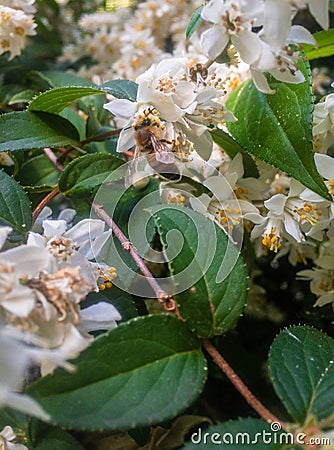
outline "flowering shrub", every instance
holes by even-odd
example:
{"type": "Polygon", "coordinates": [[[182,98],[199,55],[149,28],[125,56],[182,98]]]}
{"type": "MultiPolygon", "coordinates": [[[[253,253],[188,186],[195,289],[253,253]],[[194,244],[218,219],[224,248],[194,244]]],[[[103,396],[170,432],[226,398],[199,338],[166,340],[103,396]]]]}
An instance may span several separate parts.
{"type": "Polygon", "coordinates": [[[204,448],[253,446],[257,448],[333,448],[334,410],[333,368],[334,250],[333,220],[334,212],[334,112],[329,57],[333,55],[333,34],[329,1],[219,0],[143,1],[112,9],[110,2],[88,1],[13,0],[0,2],[1,103],[0,128],[0,440],[0,449],[204,448]]]}

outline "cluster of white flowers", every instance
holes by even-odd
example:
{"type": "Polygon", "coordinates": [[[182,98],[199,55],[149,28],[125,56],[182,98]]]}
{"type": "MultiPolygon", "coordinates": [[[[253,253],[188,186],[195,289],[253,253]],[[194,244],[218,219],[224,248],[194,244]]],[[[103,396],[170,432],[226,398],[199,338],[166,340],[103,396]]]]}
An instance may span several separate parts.
{"type": "MultiPolygon", "coordinates": [[[[303,26],[292,25],[292,20],[298,10],[307,7],[318,23],[324,28],[328,28],[328,1],[293,2],[229,0],[211,0],[200,9],[203,22],[188,42],[178,32],[178,20],[173,19],[174,35],[169,27],[169,37],[173,40],[172,58],[160,51],[161,61],[150,65],[151,57],[139,61],[134,70],[129,59],[125,65],[129,69],[123,73],[116,70],[117,75],[135,80],[139,84],[136,102],[114,99],[104,106],[120,121],[122,128],[116,151],[123,152],[135,146],[135,132],[145,119],[154,124],[158,138],[170,143],[174,152],[188,162],[181,168],[184,174],[202,183],[212,193],[194,197],[192,185],[167,182],[160,185],[162,201],[191,207],[213,220],[234,239],[238,230],[249,232],[257,257],[272,252],[276,253],[274,264],[286,254],[292,264],[318,258],[319,242],[329,240],[333,233],[332,223],[334,204],[307,189],[294,179],[263,162],[256,162],[260,178],[245,178],[242,158],[240,154],[232,160],[212,142],[210,130],[217,128],[225,129],[225,122],[234,121],[234,116],[224,106],[229,93],[246,78],[252,77],[257,88],[264,93],[274,94],[263,73],[269,73],[278,80],[295,84],[304,81],[304,76],[298,68],[299,43],[316,44],[311,34],[303,26]],[[217,64],[214,60],[225,52],[231,56],[231,63],[239,60],[238,64],[217,64]]],[[[142,2],[131,18],[127,9],[119,13],[126,18],[126,37],[111,19],[109,32],[115,32],[120,46],[113,62],[113,70],[124,63],[123,49],[136,48],[137,38],[130,46],[126,43],[129,38],[144,33],[151,52],[168,37],[168,30],[165,26],[171,16],[171,2],[165,2],[160,8],[152,1],[142,2]],[[165,7],[168,12],[164,24],[160,20],[165,7]]],[[[315,106],[313,132],[316,164],[328,187],[330,194],[334,194],[334,159],[326,154],[334,139],[334,94],[330,94],[315,106]]],[[[180,1],[175,8],[182,17],[185,2],[180,1]]],[[[92,31],[96,18],[91,17],[92,23],[85,19],[85,26],[92,31]]],[[[153,172],[143,170],[137,177],[146,177],[153,172]]],[[[315,305],[324,305],[322,297],[315,305]]],[[[157,52],[151,59],[160,60],[157,52]]],[[[320,272],[315,268],[318,278],[320,272]]]]}
{"type": "MultiPolygon", "coordinates": [[[[76,213],[72,210],[64,210],[57,220],[39,218],[35,228],[43,233],[30,232],[26,244],[6,249],[0,253],[0,331],[1,335],[0,358],[0,405],[8,405],[39,416],[43,415],[38,406],[34,405],[37,409],[30,410],[32,400],[11,391],[19,387],[25,370],[33,363],[37,363],[41,368],[42,375],[51,372],[59,365],[70,370],[74,367],[66,361],[74,358],[91,343],[93,338],[88,332],[93,330],[108,329],[115,327],[121,316],[113,304],[102,301],[84,309],[80,308],[80,302],[91,292],[96,292],[112,285],[112,280],[116,275],[116,269],[92,262],[99,252],[110,235],[110,231],[104,231],[105,225],[101,220],[89,219],[82,220],[71,227],[69,223],[76,213]]],[[[10,227],[0,227],[1,247],[8,244],[7,237],[11,231],[10,227]]],[[[42,212],[43,217],[50,215],[51,210],[47,209],[42,212]]]]}
{"type": "MultiPolygon", "coordinates": [[[[257,0],[251,2],[244,0],[213,0],[205,4],[201,11],[203,22],[189,40],[185,40],[185,29],[189,19],[189,12],[200,6],[201,2],[194,0],[163,1],[149,0],[139,3],[135,9],[120,8],[115,12],[104,12],[85,15],[79,22],[79,36],[75,35],[75,43],[71,42],[66,46],[61,59],[74,62],[89,55],[96,63],[80,69],[79,74],[85,77],[98,79],[102,82],[116,77],[134,80],[153,64],[171,57],[186,57],[190,63],[199,62],[203,63],[206,58],[213,60],[222,54],[224,50],[231,54],[236,51],[259,90],[266,93],[273,93],[263,73],[268,72],[278,80],[291,83],[300,83],[305,79],[297,66],[299,55],[296,49],[301,42],[315,44],[314,38],[304,27],[290,24],[297,11],[308,6],[317,21],[324,29],[328,28],[328,0],[291,2],[287,0],[281,2],[257,0]]],[[[226,80],[228,67],[224,64],[219,67],[226,80]]]]}
{"type": "Polygon", "coordinates": [[[173,143],[175,152],[187,156],[194,146],[205,160],[210,157],[212,149],[212,141],[209,131],[209,127],[223,126],[226,121],[235,121],[234,115],[216,100],[223,94],[221,80],[216,78],[216,74],[207,74],[208,82],[198,84],[196,74],[194,80],[193,72],[188,70],[187,60],[183,58],[172,58],[153,65],[143,74],[136,79],[138,89],[136,103],[125,99],[113,100],[104,107],[116,116],[128,120],[120,135],[117,146],[117,151],[122,152],[134,146],[134,127],[137,121],[141,119],[143,112],[153,108],[157,115],[164,120],[163,129],[165,133],[163,137],[173,143]]]}
{"type": "Polygon", "coordinates": [[[35,0],[2,0],[0,7],[0,55],[6,52],[10,52],[10,59],[11,59],[19,55],[26,44],[26,37],[31,36],[36,34],[35,27],[36,29],[36,23],[34,23],[33,16],[36,11],[35,4],[34,6],[35,0]]]}
{"type": "MultiPolygon", "coordinates": [[[[89,55],[96,63],[80,69],[79,75],[89,78],[98,79],[103,82],[116,78],[123,78],[134,80],[154,63],[161,61],[167,57],[182,56],[185,49],[184,42],[185,31],[189,17],[189,12],[194,10],[201,2],[197,0],[166,0],[162,2],[158,0],[149,0],[138,3],[134,10],[129,8],[120,8],[113,12],[102,12],[84,15],[79,23],[79,37],[75,35],[75,42],[70,42],[65,47],[61,60],[74,62],[89,55]]],[[[186,46],[191,45],[190,41],[186,46]]]]}

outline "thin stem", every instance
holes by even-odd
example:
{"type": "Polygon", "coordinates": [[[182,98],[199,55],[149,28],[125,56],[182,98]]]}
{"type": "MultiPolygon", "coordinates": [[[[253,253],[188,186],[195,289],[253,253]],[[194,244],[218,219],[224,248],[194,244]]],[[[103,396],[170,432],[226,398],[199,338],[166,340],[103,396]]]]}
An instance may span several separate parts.
{"type": "Polygon", "coordinates": [[[38,216],[44,207],[59,193],[59,190],[60,189],[56,188],[53,190],[45,197],[43,199],[37,206],[33,212],[32,217],[33,224],[35,222],[38,216]]]}
{"type": "Polygon", "coordinates": [[[137,266],[145,277],[155,293],[159,301],[164,304],[166,310],[170,311],[175,310],[176,306],[175,302],[169,294],[161,288],[141,258],[137,253],[135,248],[132,244],[127,238],[117,225],[108,214],[107,214],[102,205],[93,202],[92,205],[94,210],[99,217],[104,220],[113,232],[115,236],[119,241],[124,249],[129,252],[129,253],[135,262],[137,266]]]}
{"type": "Polygon", "coordinates": [[[103,140],[116,135],[120,134],[121,130],[122,129],[117,129],[107,132],[98,134],[81,141],[80,144],[83,146],[91,142],[103,140]]]}
{"type": "Polygon", "coordinates": [[[53,152],[51,148],[44,148],[44,152],[49,159],[55,167],[57,171],[61,173],[64,169],[64,167],[59,161],[55,154],[53,152]]]}
{"type": "Polygon", "coordinates": [[[214,60],[209,60],[204,64],[202,65],[208,69],[215,61],[216,60],[214,60]]]}
{"type": "Polygon", "coordinates": [[[268,410],[254,395],[244,383],[214,346],[211,343],[208,339],[202,339],[203,346],[213,359],[218,366],[228,378],[248,403],[263,419],[270,423],[276,422],[280,424],[284,429],[285,424],[281,421],[268,410]]]}

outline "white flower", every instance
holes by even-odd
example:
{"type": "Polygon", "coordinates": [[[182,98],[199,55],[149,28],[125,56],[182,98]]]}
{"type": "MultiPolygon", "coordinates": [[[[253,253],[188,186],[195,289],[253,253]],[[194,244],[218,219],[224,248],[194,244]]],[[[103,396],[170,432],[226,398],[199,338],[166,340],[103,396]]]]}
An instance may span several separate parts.
{"type": "Polygon", "coordinates": [[[34,232],[30,232],[28,238],[28,244],[32,244],[44,248],[46,247],[53,257],[50,267],[50,273],[69,265],[73,267],[79,266],[81,270],[81,274],[84,275],[88,283],[95,283],[88,260],[96,258],[112,232],[110,230],[104,231],[106,225],[103,221],[96,219],[84,219],[67,230],[68,225],[65,220],[44,220],[42,224],[44,231],[44,237],[34,232]]]}
{"type": "Polygon", "coordinates": [[[322,212],[322,217],[317,224],[306,233],[307,235],[320,241],[323,240],[323,234],[326,229],[330,229],[327,232],[328,236],[334,229],[333,225],[334,213],[334,158],[324,154],[316,153],[315,156],[315,161],[318,171],[323,177],[329,192],[333,199],[331,202],[326,200],[309,189],[305,189],[301,194],[300,197],[304,200],[318,204],[322,212]]]}
{"type": "Polygon", "coordinates": [[[324,102],[320,102],[315,105],[313,116],[313,133],[316,151],[322,153],[326,153],[328,148],[334,141],[334,94],[332,93],[326,97],[324,102]]]}
{"type": "Polygon", "coordinates": [[[25,14],[30,15],[35,13],[36,11],[35,0],[1,0],[1,4],[2,6],[6,6],[16,10],[20,10],[24,12],[25,14]]]}
{"type": "Polygon", "coordinates": [[[0,5],[0,55],[7,51],[11,52],[9,60],[20,54],[22,49],[26,43],[26,36],[36,35],[35,29],[36,25],[33,21],[30,16],[28,16],[22,11],[0,5]]]}
{"type": "Polygon", "coordinates": [[[319,257],[314,262],[315,266],[311,269],[300,271],[297,275],[299,279],[310,280],[310,286],[311,292],[318,296],[317,303],[314,304],[315,307],[319,306],[320,307],[330,303],[334,304],[334,239],[330,239],[329,241],[322,243],[319,249],[319,257]]]}
{"type": "Polygon", "coordinates": [[[263,22],[264,3],[260,0],[247,1],[241,0],[211,0],[202,10],[201,15],[204,20],[213,24],[212,27],[204,32],[201,37],[201,44],[204,52],[210,59],[214,59],[225,49],[230,41],[240,54],[242,60],[250,65],[259,58],[261,51],[261,42],[258,36],[252,32],[252,27],[262,26],[263,22]]]}
{"type": "Polygon", "coordinates": [[[301,242],[305,240],[301,227],[302,224],[308,224],[314,227],[318,222],[321,215],[316,204],[310,204],[300,198],[300,194],[304,188],[298,183],[293,181],[288,195],[276,194],[264,202],[264,205],[268,211],[266,217],[257,216],[252,214],[247,215],[244,217],[252,221],[257,224],[252,231],[251,235],[251,239],[262,238],[262,245],[272,251],[276,252],[280,249],[285,232],[297,242],[301,242]]]}
{"type": "Polygon", "coordinates": [[[155,111],[156,123],[160,117],[164,122],[158,127],[160,132],[164,130],[161,137],[173,143],[177,153],[189,153],[193,147],[205,160],[209,159],[212,148],[212,141],[209,128],[222,125],[226,121],[235,121],[234,116],[221,104],[214,100],[222,94],[219,84],[214,85],[213,81],[200,87],[196,81],[189,77],[186,58],[171,58],[154,65],[143,74],[137,78],[138,88],[136,103],[125,99],[116,99],[103,106],[116,116],[128,120],[120,134],[117,145],[117,152],[123,152],[134,146],[134,127],[141,121],[143,117],[147,117],[147,111],[155,111]],[[181,150],[180,143],[185,144],[181,150]]]}
{"type": "Polygon", "coordinates": [[[4,427],[2,431],[0,431],[0,448],[6,450],[30,450],[24,445],[15,443],[16,437],[16,435],[11,427],[7,425],[8,426],[4,427]]]}
{"type": "MultiPolygon", "coordinates": [[[[289,43],[295,44],[304,43],[308,43],[316,45],[314,38],[306,29],[300,26],[292,26],[285,41],[285,33],[284,28],[278,18],[273,16],[273,21],[278,27],[277,35],[271,28],[271,21],[266,25],[260,33],[262,45],[260,57],[250,65],[250,69],[253,81],[257,88],[262,92],[270,94],[276,93],[270,88],[263,72],[267,72],[280,81],[293,84],[302,83],[305,79],[302,73],[295,62],[299,59],[299,53],[293,50],[289,43]],[[283,30],[283,34],[279,33],[283,30]]],[[[285,1],[282,1],[281,5],[287,7],[285,1]]],[[[275,4],[279,2],[274,1],[275,4]]]]}
{"type": "Polygon", "coordinates": [[[215,221],[227,234],[231,236],[233,241],[239,242],[240,237],[239,234],[242,233],[243,218],[250,214],[259,215],[258,209],[251,203],[245,200],[238,200],[235,194],[234,189],[239,175],[235,172],[222,176],[213,176],[204,181],[203,185],[209,189],[214,195],[211,198],[208,194],[203,194],[199,197],[194,197],[189,199],[192,208],[196,211],[215,221]]]}
{"type": "Polygon", "coordinates": [[[291,26],[291,19],[292,15],[291,4],[289,0],[268,0],[264,2],[259,0],[249,2],[242,0],[213,0],[204,7],[201,14],[203,19],[214,24],[214,25],[202,34],[201,41],[203,50],[210,59],[215,59],[226,47],[230,42],[235,47],[243,61],[250,65],[252,78],[257,88],[262,92],[271,94],[275,92],[270,89],[263,72],[268,72],[278,80],[290,83],[299,83],[305,80],[295,61],[300,56],[286,43],[310,43],[315,45],[315,41],[311,34],[304,28],[300,26],[291,26]],[[254,27],[264,27],[258,32],[254,31],[254,27]]]}
{"type": "Polygon", "coordinates": [[[45,249],[41,249],[36,246],[30,245],[23,245],[18,247],[10,249],[0,253],[0,305],[7,311],[19,317],[27,317],[32,310],[35,304],[35,298],[34,291],[25,285],[25,281],[34,276],[39,276],[39,273],[48,267],[50,260],[50,255],[45,249]]]}

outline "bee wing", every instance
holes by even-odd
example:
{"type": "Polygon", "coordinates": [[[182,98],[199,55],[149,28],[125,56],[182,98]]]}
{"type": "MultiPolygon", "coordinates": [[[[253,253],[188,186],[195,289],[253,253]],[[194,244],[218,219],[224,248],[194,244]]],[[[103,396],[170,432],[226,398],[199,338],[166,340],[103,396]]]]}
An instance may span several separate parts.
{"type": "Polygon", "coordinates": [[[156,153],[155,153],[157,161],[161,162],[165,164],[169,164],[173,163],[175,159],[174,155],[170,149],[165,143],[160,140],[152,133],[151,138],[151,140],[152,146],[156,153]]]}

